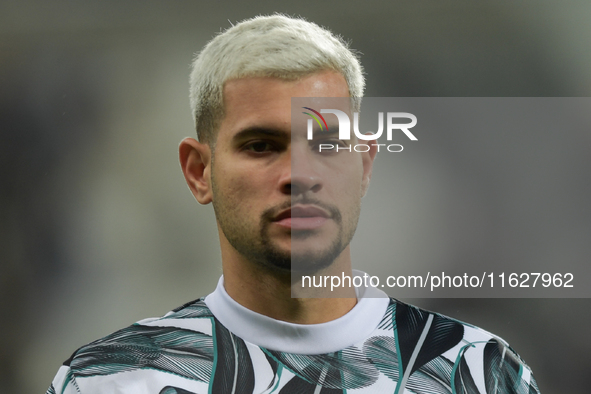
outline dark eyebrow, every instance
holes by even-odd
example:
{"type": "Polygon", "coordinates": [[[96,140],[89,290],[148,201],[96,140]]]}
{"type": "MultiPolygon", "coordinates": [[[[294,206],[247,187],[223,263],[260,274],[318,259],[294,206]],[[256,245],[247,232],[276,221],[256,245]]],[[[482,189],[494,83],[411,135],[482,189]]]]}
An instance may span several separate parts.
{"type": "Polygon", "coordinates": [[[329,136],[336,135],[334,134],[338,135],[339,131],[338,125],[334,127],[329,127],[328,130],[324,129],[320,130],[314,130],[313,133],[314,138],[323,138],[329,136]]]}
{"type": "Polygon", "coordinates": [[[232,138],[234,141],[238,141],[254,137],[266,136],[267,137],[273,137],[279,139],[286,138],[284,139],[289,139],[289,134],[285,132],[274,129],[257,127],[251,127],[244,129],[234,135],[232,138]]]}

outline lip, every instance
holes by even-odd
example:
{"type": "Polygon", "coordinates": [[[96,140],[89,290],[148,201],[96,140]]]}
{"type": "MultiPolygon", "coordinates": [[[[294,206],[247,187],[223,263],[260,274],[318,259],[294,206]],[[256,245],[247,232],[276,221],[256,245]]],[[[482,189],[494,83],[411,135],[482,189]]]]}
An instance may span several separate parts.
{"type": "Polygon", "coordinates": [[[273,221],[280,226],[294,230],[312,230],[321,227],[331,216],[326,210],[314,205],[302,205],[298,204],[287,209],[279,213],[273,221]]]}

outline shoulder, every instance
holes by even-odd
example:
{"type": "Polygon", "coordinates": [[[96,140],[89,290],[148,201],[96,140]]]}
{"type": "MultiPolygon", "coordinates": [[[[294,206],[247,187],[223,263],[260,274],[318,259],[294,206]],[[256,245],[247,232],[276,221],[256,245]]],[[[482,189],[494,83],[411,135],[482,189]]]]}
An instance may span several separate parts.
{"type": "Polygon", "coordinates": [[[213,315],[202,299],[197,299],[173,310],[161,317],[144,319],[79,348],[72,355],[64,364],[70,367],[78,375],[106,373],[105,365],[110,364],[117,369],[131,369],[144,366],[157,355],[168,350],[186,348],[191,352],[200,352],[208,344],[206,338],[211,337],[211,321],[213,315]],[[190,346],[195,344],[202,345],[197,347],[190,346]],[[100,370],[94,370],[100,365],[100,370]]]}
{"type": "Polygon", "coordinates": [[[81,347],[75,351],[69,359],[65,361],[62,370],[67,371],[63,378],[64,384],[79,386],[91,381],[112,382],[116,374],[119,382],[137,374],[145,380],[147,373],[156,376],[161,373],[165,376],[170,375],[201,382],[208,382],[214,357],[214,350],[212,334],[212,323],[213,315],[201,298],[173,310],[162,317],[145,319],[81,347]]]}
{"type": "Polygon", "coordinates": [[[450,370],[450,385],[457,389],[462,388],[468,392],[537,393],[538,389],[530,369],[516,352],[501,338],[483,329],[447,316],[410,305],[392,298],[385,319],[391,319],[394,336],[399,352],[407,358],[414,361],[413,370],[433,371],[441,368],[450,370]]]}

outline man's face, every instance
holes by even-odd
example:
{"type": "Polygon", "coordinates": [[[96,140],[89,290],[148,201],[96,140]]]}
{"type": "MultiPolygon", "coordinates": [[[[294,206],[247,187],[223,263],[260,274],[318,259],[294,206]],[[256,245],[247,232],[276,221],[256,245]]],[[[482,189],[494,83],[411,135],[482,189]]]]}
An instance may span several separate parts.
{"type": "MultiPolygon", "coordinates": [[[[291,133],[291,97],[349,97],[348,87],[342,75],[328,71],[311,75],[295,81],[287,81],[274,78],[246,78],[227,81],[224,88],[225,117],[221,122],[212,158],[211,169],[212,201],[221,233],[235,251],[249,260],[267,267],[288,270],[293,267],[300,270],[313,271],[329,266],[348,245],[354,233],[359,216],[361,199],[369,181],[373,156],[369,153],[318,153],[318,140],[308,141],[304,131],[291,133]]],[[[330,136],[331,142],[339,137],[330,136]]]]}

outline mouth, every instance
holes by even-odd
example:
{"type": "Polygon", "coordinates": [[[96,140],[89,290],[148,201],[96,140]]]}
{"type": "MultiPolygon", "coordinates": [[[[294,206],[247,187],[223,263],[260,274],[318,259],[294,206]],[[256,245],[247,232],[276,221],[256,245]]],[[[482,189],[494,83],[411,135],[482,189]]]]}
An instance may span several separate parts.
{"type": "Polygon", "coordinates": [[[313,205],[303,205],[297,204],[281,212],[275,217],[274,222],[280,226],[294,230],[313,230],[320,227],[331,218],[330,213],[320,207],[313,205]]]}

